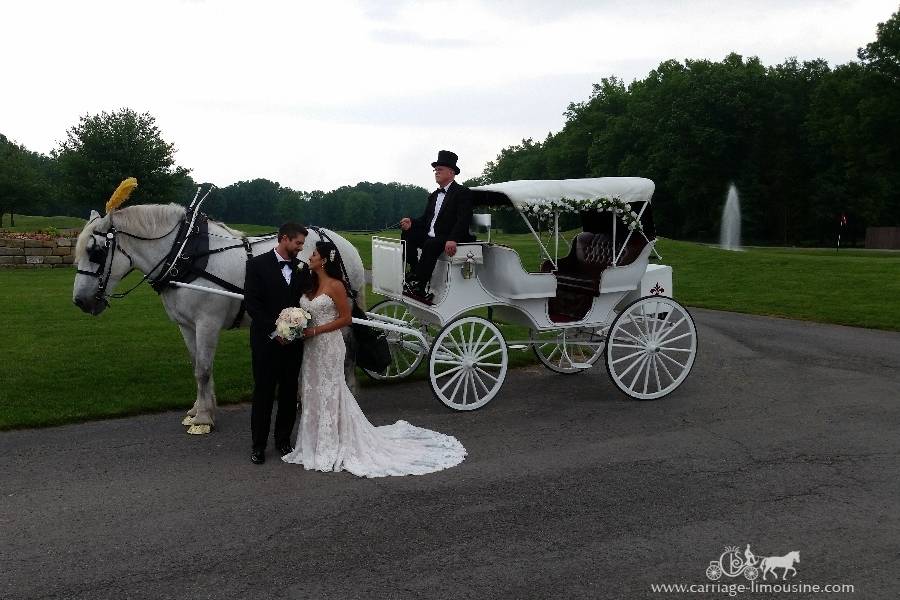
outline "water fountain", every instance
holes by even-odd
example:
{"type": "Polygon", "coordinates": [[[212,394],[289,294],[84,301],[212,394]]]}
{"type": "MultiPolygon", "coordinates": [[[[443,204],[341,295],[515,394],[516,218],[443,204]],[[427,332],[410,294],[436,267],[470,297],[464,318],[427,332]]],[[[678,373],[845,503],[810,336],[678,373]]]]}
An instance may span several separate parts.
{"type": "Polygon", "coordinates": [[[729,250],[741,250],[741,218],[739,198],[735,185],[731,183],[727,196],[726,202],[723,209],[721,221],[720,238],[720,247],[729,250]]]}

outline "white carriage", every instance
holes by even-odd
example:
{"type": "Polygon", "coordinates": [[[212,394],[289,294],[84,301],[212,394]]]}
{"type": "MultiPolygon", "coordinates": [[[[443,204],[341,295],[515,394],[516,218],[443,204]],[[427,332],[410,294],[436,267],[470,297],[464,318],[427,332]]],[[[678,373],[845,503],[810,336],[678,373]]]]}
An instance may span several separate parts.
{"type": "Polygon", "coordinates": [[[538,272],[528,272],[514,248],[490,242],[490,214],[475,214],[474,223],[488,226],[487,240],[459,244],[455,257],[441,256],[430,283],[434,298],[428,303],[403,295],[404,243],[398,239],[375,236],[372,241],[372,290],[388,298],[369,311],[369,324],[387,330],[393,362],[384,373],[368,373],[376,379],[399,379],[411,375],[426,359],[432,392],[445,405],[456,410],[474,410],[487,404],[499,391],[507,374],[510,350],[531,347],[542,364],[557,373],[576,374],[593,366],[601,357],[613,382],[622,392],[636,399],[656,399],[671,393],[687,378],[697,353],[697,334],[691,314],[672,297],[672,268],[650,262],[656,242],[651,210],[654,183],[646,178],[619,178],[513,181],[472,188],[476,206],[507,206],[519,212],[539,245],[543,262],[538,272]],[[558,219],[563,212],[579,212],[583,230],[569,241],[561,236],[558,219]],[[527,339],[507,340],[497,323],[528,327],[527,339]],[[548,224],[548,237],[545,241],[532,224],[533,219],[548,224]],[[561,243],[569,252],[560,258],[561,243]]]}

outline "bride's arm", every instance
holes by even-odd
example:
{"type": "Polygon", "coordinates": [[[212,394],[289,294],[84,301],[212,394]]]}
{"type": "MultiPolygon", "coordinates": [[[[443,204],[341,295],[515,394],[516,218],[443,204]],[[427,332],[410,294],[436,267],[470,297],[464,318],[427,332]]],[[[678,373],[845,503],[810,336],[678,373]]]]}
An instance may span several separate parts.
{"type": "Polygon", "coordinates": [[[338,318],[327,323],[306,328],[303,333],[304,337],[316,335],[340,329],[351,324],[352,320],[352,311],[350,302],[345,289],[343,283],[339,281],[331,281],[325,292],[332,298],[338,311],[338,318]]]}

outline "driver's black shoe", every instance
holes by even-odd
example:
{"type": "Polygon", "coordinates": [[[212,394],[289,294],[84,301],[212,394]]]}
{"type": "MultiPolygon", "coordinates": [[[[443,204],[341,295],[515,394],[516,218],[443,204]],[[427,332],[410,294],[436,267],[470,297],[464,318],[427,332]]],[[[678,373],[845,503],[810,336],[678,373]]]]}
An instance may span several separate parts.
{"type": "Polygon", "coordinates": [[[293,446],[289,443],[283,443],[281,444],[276,444],[276,448],[282,457],[294,451],[293,446]]]}
{"type": "Polygon", "coordinates": [[[411,296],[424,296],[425,292],[424,287],[414,280],[411,282],[407,282],[404,286],[404,293],[411,296]]]}
{"type": "Polygon", "coordinates": [[[251,461],[255,464],[260,465],[265,463],[265,454],[264,450],[253,450],[251,453],[251,461]]]}

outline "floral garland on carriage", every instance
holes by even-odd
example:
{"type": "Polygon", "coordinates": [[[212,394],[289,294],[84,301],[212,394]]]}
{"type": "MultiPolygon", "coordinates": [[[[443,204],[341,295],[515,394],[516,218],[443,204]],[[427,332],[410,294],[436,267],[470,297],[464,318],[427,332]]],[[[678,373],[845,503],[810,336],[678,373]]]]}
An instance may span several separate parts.
{"type": "Polygon", "coordinates": [[[578,213],[591,211],[598,212],[616,212],[630,231],[641,231],[642,227],[638,213],[632,210],[631,204],[618,197],[597,197],[599,198],[581,199],[562,198],[544,202],[540,204],[526,204],[520,208],[521,213],[534,218],[542,222],[551,220],[556,213],[578,213]]]}

